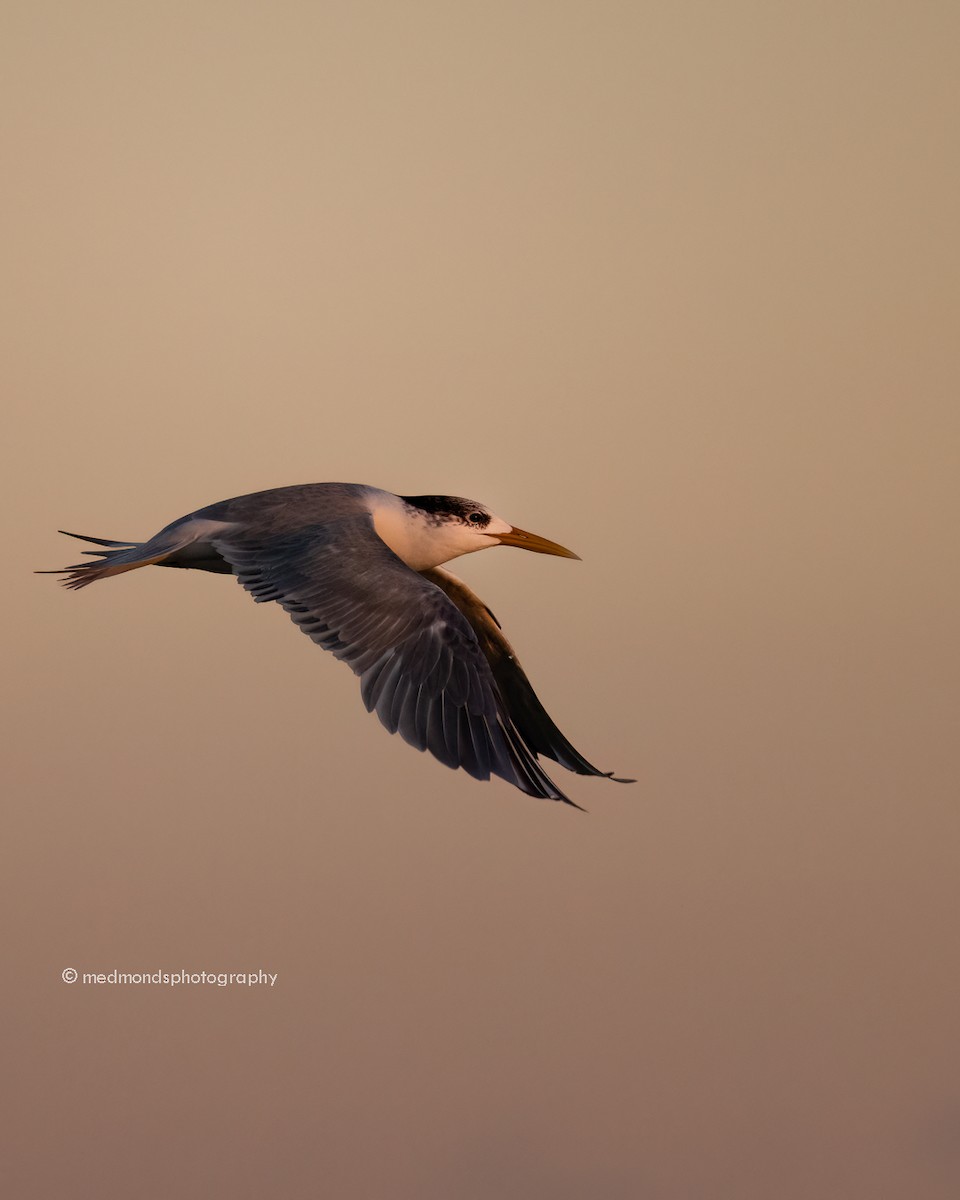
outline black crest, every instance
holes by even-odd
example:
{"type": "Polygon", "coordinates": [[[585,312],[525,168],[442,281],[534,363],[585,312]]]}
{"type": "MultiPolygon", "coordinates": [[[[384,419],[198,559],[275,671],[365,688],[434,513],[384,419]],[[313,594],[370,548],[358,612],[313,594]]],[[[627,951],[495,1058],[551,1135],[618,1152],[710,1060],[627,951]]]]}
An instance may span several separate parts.
{"type": "Polygon", "coordinates": [[[481,504],[466,498],[440,495],[426,495],[422,496],[402,496],[401,498],[406,504],[431,516],[437,524],[450,517],[480,528],[489,523],[490,517],[481,504]]]}

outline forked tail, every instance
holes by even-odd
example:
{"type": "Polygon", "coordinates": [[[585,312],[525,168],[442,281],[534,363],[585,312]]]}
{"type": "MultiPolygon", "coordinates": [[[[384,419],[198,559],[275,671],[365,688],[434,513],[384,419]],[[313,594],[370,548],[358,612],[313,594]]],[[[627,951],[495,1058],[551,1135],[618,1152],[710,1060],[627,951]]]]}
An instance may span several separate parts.
{"type": "Polygon", "coordinates": [[[179,547],[168,544],[163,547],[158,547],[155,540],[145,543],[120,542],[60,531],[64,535],[106,548],[98,550],[86,550],[81,553],[98,556],[98,561],[81,563],[53,571],[39,571],[34,573],[49,574],[62,574],[67,577],[60,581],[67,588],[78,589],[101,579],[160,562],[169,557],[179,547]]]}

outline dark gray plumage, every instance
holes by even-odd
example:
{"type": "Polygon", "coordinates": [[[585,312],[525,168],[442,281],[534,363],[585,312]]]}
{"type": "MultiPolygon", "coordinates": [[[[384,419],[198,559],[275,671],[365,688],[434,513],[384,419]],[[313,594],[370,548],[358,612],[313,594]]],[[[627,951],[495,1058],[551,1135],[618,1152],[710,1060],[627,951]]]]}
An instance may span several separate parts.
{"type": "Polygon", "coordinates": [[[101,561],[66,568],[65,586],[78,589],[96,580],[150,564],[233,573],[257,602],[277,601],[312,640],[348,665],[360,678],[362,700],[388,730],[452,768],[462,768],[479,780],[497,775],[531,795],[572,803],[544,772],[537,758],[542,755],[578,774],[613,777],[591,765],[560,732],[542,706],[492,613],[463,582],[439,566],[450,558],[500,543],[567,557],[577,557],[560,546],[507,524],[480,504],[457,497],[400,497],[358,484],[312,484],[251,494],[211,505],[172,523],[146,543],[121,543],[92,538],[101,561]]]}

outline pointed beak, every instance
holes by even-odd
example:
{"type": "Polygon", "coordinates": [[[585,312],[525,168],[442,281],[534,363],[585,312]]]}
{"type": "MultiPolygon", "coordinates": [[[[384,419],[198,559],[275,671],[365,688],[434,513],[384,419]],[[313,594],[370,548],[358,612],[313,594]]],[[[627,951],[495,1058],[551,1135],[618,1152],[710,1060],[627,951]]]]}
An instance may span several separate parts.
{"type": "Polygon", "coordinates": [[[509,532],[496,535],[500,544],[514,546],[535,552],[563,557],[580,561],[580,556],[552,541],[513,526],[509,532]]]}

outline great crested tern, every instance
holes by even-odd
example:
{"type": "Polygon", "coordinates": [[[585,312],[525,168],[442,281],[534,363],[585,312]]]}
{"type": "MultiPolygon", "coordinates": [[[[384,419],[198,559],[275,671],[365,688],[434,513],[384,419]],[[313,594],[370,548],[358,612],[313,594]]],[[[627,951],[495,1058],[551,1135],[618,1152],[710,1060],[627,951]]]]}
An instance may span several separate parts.
{"type": "Polygon", "coordinates": [[[543,756],[578,774],[615,778],[591,765],[566,739],[543,708],[493,613],[461,580],[440,567],[453,558],[501,544],[573,559],[580,557],[556,543],[507,523],[478,502],[451,496],[401,496],[360,484],[321,483],[265,490],[209,505],[174,521],[144,543],[68,535],[104,548],[82,552],[100,558],[47,574],[66,574],[64,586],[75,589],[149,564],[233,574],[257,602],[277,601],[312,640],[348,664],[360,680],[362,700],[388,730],[452,768],[462,768],[481,781],[497,775],[530,795],[574,804],[545,773],[537,758],[543,756]]]}

